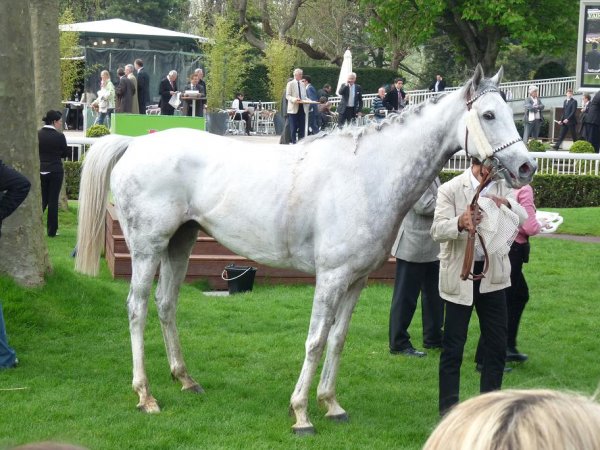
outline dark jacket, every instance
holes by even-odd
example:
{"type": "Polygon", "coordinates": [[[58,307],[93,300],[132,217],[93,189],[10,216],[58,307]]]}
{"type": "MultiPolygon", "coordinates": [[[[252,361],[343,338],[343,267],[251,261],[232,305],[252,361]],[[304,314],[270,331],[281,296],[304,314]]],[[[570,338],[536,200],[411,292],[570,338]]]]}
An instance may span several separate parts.
{"type": "Polygon", "coordinates": [[[139,114],[145,114],[147,105],[149,105],[151,101],[149,90],[149,76],[143,68],[137,71],[137,88],[138,96],[139,114]]]}
{"type": "Polygon", "coordinates": [[[125,75],[120,78],[119,83],[115,88],[116,100],[116,105],[115,112],[120,113],[132,113],[133,97],[136,91],[135,87],[132,81],[128,79],[129,78],[125,75]]]}
{"type": "MultiPolygon", "coordinates": [[[[444,79],[443,79],[439,81],[438,90],[437,92],[440,92],[445,90],[446,84],[444,79]]],[[[435,91],[435,86],[438,80],[437,79],[433,81],[433,82],[429,87],[429,91],[435,91]]]]}
{"type": "Polygon", "coordinates": [[[1,231],[2,221],[7,217],[24,201],[28,194],[31,185],[28,179],[18,172],[5,164],[0,159],[0,233],[1,231]]]}
{"type": "Polygon", "coordinates": [[[577,106],[577,102],[573,97],[569,100],[565,100],[563,106],[563,112],[562,116],[561,121],[567,120],[570,122],[568,123],[577,124],[576,114],[577,106]]]}
{"type": "Polygon", "coordinates": [[[63,173],[63,166],[61,158],[66,158],[69,154],[66,139],[63,133],[61,133],[51,126],[49,127],[43,126],[38,132],[40,167],[40,172],[48,172],[63,173]]]}
{"type": "MultiPolygon", "coordinates": [[[[349,97],[350,90],[349,89],[349,85],[345,83],[341,85],[338,93],[341,97],[337,110],[339,114],[343,115],[347,108],[349,97]]],[[[355,99],[354,110],[356,114],[362,111],[363,104],[362,97],[362,90],[360,85],[355,84],[355,99]]]]}
{"type": "Polygon", "coordinates": [[[587,112],[584,119],[583,118],[584,123],[591,124],[591,125],[600,126],[600,91],[598,91],[593,97],[591,101],[590,101],[588,105],[587,112]]]}
{"type": "Polygon", "coordinates": [[[177,80],[174,81],[172,87],[169,79],[166,77],[160,82],[159,89],[160,101],[159,105],[161,109],[161,115],[174,115],[174,109],[169,103],[171,96],[170,91],[177,91],[177,80]]]}
{"type": "MultiPolygon", "coordinates": [[[[407,104],[399,106],[398,103],[398,91],[395,87],[387,93],[384,99],[384,105],[388,111],[393,111],[401,109],[407,104]]],[[[405,100],[406,96],[405,90],[401,89],[400,92],[403,100],[405,100]]]]}

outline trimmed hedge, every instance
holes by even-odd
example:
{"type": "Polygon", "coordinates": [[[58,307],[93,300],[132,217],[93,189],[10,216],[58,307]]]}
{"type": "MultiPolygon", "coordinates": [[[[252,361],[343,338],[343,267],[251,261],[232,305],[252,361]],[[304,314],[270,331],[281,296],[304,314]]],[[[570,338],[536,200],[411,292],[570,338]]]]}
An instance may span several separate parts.
{"type": "MultiPolygon", "coordinates": [[[[574,175],[560,175],[536,174],[531,184],[534,190],[536,206],[540,208],[563,208],[586,207],[595,207],[600,206],[600,177],[596,176],[574,175]]],[[[443,183],[462,173],[460,172],[452,171],[450,172],[442,172],[440,175],[441,182],[443,183]]]]}
{"type": "Polygon", "coordinates": [[[66,191],[68,199],[78,199],[80,182],[81,170],[82,165],[81,161],[64,161],[65,180],[66,186],[66,191]]]}

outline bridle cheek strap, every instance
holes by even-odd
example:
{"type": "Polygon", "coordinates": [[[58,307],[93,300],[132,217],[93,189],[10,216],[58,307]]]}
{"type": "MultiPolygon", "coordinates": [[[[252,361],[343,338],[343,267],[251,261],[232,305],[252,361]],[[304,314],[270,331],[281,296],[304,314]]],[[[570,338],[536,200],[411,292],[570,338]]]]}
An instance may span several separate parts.
{"type": "Polygon", "coordinates": [[[470,132],[475,145],[476,150],[481,161],[492,157],[494,151],[483,130],[478,114],[477,108],[473,106],[467,113],[466,118],[466,127],[469,133],[470,132]]]}

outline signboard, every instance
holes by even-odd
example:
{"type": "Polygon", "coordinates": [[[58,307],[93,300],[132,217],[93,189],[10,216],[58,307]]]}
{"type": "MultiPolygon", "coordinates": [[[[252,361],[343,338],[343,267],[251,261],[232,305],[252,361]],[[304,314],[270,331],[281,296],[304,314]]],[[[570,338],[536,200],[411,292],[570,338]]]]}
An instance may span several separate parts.
{"type": "Polygon", "coordinates": [[[205,131],[205,122],[203,117],[173,116],[152,115],[130,114],[118,113],[111,116],[111,133],[130,136],[139,136],[172,128],[190,128],[205,131]]]}
{"type": "Polygon", "coordinates": [[[578,35],[577,62],[576,91],[595,91],[600,90],[600,0],[580,0],[579,32],[578,35]]]}

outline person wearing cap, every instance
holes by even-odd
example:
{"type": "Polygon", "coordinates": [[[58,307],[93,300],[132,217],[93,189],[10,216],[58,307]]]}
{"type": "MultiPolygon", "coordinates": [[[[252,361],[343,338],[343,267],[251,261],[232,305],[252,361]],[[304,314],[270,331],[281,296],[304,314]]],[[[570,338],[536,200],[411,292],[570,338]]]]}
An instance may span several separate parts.
{"type": "MultiPolygon", "coordinates": [[[[460,175],[445,183],[439,188],[431,231],[432,239],[440,244],[440,265],[439,292],[445,304],[445,313],[439,369],[439,413],[444,416],[459,400],[460,370],[472,312],[476,309],[484,342],[483,355],[483,365],[480,378],[480,393],[501,389],[506,356],[507,334],[507,308],[504,289],[510,285],[510,264],[508,255],[497,252],[489,254],[489,269],[485,277],[475,280],[462,280],[460,276],[469,234],[466,228],[470,221],[476,225],[487,219],[479,212],[471,211],[469,207],[477,188],[488,169],[477,158],[472,158],[470,167],[460,175]]],[[[527,211],[516,202],[512,189],[502,180],[490,182],[481,192],[479,203],[487,206],[488,210],[498,215],[507,231],[515,218],[521,225],[527,218],[527,211]],[[510,219],[510,224],[505,222],[510,219]]],[[[484,269],[484,255],[476,250],[471,272],[480,275],[484,269]]]]}
{"type": "Polygon", "coordinates": [[[544,106],[538,95],[538,88],[534,85],[530,85],[528,89],[529,95],[525,101],[524,109],[525,109],[524,117],[523,121],[524,127],[523,141],[527,143],[529,138],[538,139],[542,120],[542,111],[544,110],[544,106]]]}
{"type": "Polygon", "coordinates": [[[49,110],[43,119],[45,125],[38,131],[40,166],[40,173],[42,200],[42,212],[48,208],[47,235],[50,237],[56,237],[58,229],[58,215],[59,197],[64,175],[64,171],[61,158],[67,157],[69,153],[65,136],[59,131],[62,127],[62,115],[59,111],[49,110]]]}

